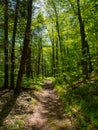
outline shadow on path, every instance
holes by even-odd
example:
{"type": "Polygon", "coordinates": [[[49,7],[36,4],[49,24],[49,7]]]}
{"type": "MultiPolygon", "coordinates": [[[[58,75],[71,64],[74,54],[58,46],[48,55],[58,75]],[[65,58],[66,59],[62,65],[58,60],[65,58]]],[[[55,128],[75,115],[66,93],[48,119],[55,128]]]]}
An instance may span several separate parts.
{"type": "Polygon", "coordinates": [[[10,91],[9,89],[5,89],[1,88],[0,91],[0,97],[4,95],[10,91]]]}
{"type": "Polygon", "coordinates": [[[0,126],[2,126],[4,121],[5,121],[6,118],[9,114],[15,104],[17,99],[19,95],[20,94],[14,95],[14,92],[11,97],[9,97],[6,104],[5,103],[0,112],[0,126]]]}
{"type": "Polygon", "coordinates": [[[52,82],[48,80],[44,82],[46,83],[45,84],[44,87],[41,92],[36,91],[34,94],[38,101],[34,109],[33,114],[30,115],[26,118],[25,123],[24,129],[27,130],[27,129],[32,130],[73,130],[71,129],[76,130],[73,125],[72,121],[71,120],[68,116],[69,115],[65,115],[65,109],[59,99],[56,93],[56,90],[52,88],[52,82]]]}

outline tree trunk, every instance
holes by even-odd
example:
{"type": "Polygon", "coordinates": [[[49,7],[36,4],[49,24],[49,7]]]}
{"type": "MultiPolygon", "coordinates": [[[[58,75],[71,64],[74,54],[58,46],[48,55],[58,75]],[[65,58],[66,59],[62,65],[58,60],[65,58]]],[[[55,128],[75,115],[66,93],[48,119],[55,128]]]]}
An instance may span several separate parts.
{"type": "Polygon", "coordinates": [[[46,60],[44,60],[44,71],[45,75],[44,73],[45,77],[47,77],[47,67],[46,60]]]}
{"type": "MultiPolygon", "coordinates": [[[[51,70],[52,70],[52,76],[54,76],[55,77],[55,70],[57,69],[55,68],[55,61],[57,60],[55,58],[56,58],[55,55],[57,55],[55,54],[55,38],[54,38],[54,30],[53,30],[53,26],[52,26],[52,36],[50,35],[51,44],[52,44],[52,59],[51,59],[51,70]]],[[[47,28],[48,32],[50,31],[47,28]]],[[[58,48],[58,45],[57,45],[58,48]]],[[[59,50],[57,49],[57,50],[59,50]]],[[[59,59],[57,58],[57,59],[59,59]]],[[[58,56],[57,56],[58,57],[58,56]]]]}
{"type": "Polygon", "coordinates": [[[55,78],[55,49],[54,40],[52,43],[52,74],[55,78]]]}
{"type": "Polygon", "coordinates": [[[41,60],[42,48],[42,35],[40,38],[40,43],[38,47],[38,54],[37,67],[37,77],[40,73],[41,64],[41,60]]]}
{"type": "Polygon", "coordinates": [[[55,4],[54,3],[53,1],[54,10],[56,19],[56,29],[58,37],[59,47],[60,45],[60,50],[61,56],[60,54],[61,60],[61,66],[62,64],[61,69],[62,67],[61,71],[63,71],[63,51],[61,38],[59,24],[59,19],[58,15],[55,4]]]}
{"type": "Polygon", "coordinates": [[[98,70],[98,44],[96,50],[97,51],[96,56],[97,54],[96,62],[97,60],[97,72],[98,70]]]}
{"type": "Polygon", "coordinates": [[[20,92],[22,88],[22,83],[23,75],[25,70],[25,66],[27,57],[27,51],[30,41],[31,31],[30,27],[31,28],[32,14],[32,4],[33,0],[28,0],[28,13],[27,22],[25,34],[23,45],[23,48],[21,60],[19,71],[17,81],[15,91],[14,89],[15,93],[16,93],[20,92]]]}
{"type": "Polygon", "coordinates": [[[43,52],[43,48],[42,51],[42,80],[44,76],[44,63],[43,52]]]}
{"type": "Polygon", "coordinates": [[[88,71],[90,74],[93,70],[91,59],[89,47],[88,42],[86,40],[87,44],[87,55],[88,67],[88,71]]]}
{"type": "Polygon", "coordinates": [[[17,28],[18,15],[19,1],[20,0],[17,0],[17,2],[15,12],[14,25],[13,31],[12,44],[11,57],[11,78],[10,89],[14,89],[14,71],[15,67],[14,69],[15,63],[15,55],[14,51],[15,47],[15,40],[17,28]]]}
{"type": "Polygon", "coordinates": [[[96,43],[97,43],[96,46],[96,61],[97,69],[96,67],[97,70],[97,74],[98,72],[98,40],[97,39],[98,35],[96,31],[95,31],[96,43]]]}
{"type": "Polygon", "coordinates": [[[82,66],[83,78],[85,81],[88,77],[88,73],[87,60],[87,43],[85,38],[86,38],[84,27],[84,23],[83,23],[81,14],[80,7],[79,0],[77,0],[78,16],[78,18],[80,26],[80,30],[82,45],[82,57],[83,55],[82,66]]]}
{"type": "Polygon", "coordinates": [[[26,72],[27,78],[33,77],[32,76],[32,72],[31,59],[31,50],[30,45],[27,50],[27,55],[26,68],[26,72]]]}
{"type": "Polygon", "coordinates": [[[55,70],[56,75],[58,75],[59,69],[59,63],[58,50],[58,38],[56,41],[56,63],[55,68],[56,66],[56,72],[55,70]]]}
{"type": "Polygon", "coordinates": [[[55,50],[54,37],[54,32],[52,28],[53,39],[53,41],[51,37],[52,47],[52,74],[55,78],[55,50]]]}
{"type": "Polygon", "coordinates": [[[4,77],[4,87],[7,88],[8,88],[9,84],[9,80],[8,82],[9,78],[8,73],[9,68],[8,65],[8,0],[5,0],[5,4],[4,13],[4,58],[5,56],[4,63],[5,61],[4,66],[4,72],[5,70],[4,77]]]}

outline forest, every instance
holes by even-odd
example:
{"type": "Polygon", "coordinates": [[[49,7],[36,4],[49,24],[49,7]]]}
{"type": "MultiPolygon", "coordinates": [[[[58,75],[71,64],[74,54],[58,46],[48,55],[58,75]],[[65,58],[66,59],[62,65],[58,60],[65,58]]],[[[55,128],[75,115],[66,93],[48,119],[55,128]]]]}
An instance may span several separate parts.
{"type": "Polygon", "coordinates": [[[0,0],[0,130],[98,130],[98,1],[96,0],[0,0]]]}

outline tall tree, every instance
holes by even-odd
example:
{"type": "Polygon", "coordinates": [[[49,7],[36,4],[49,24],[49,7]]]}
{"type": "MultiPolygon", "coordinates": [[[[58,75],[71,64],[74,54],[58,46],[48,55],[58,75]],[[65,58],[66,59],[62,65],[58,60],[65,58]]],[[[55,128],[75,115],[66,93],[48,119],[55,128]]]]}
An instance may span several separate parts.
{"type": "Polygon", "coordinates": [[[32,72],[31,57],[31,48],[29,44],[27,51],[27,55],[26,68],[26,75],[28,78],[33,77],[32,72]]]}
{"type": "MultiPolygon", "coordinates": [[[[49,35],[52,46],[52,55],[51,64],[52,76],[55,77],[55,68],[56,70],[55,65],[55,54],[56,56],[55,51],[55,44],[54,39],[55,41],[54,37],[54,33],[53,26],[52,24],[52,31],[50,35],[49,35]]],[[[49,29],[48,32],[49,34],[49,29]]]]}
{"type": "Polygon", "coordinates": [[[41,67],[41,62],[42,50],[42,33],[39,38],[40,40],[40,42],[38,46],[38,51],[37,64],[37,75],[41,74],[40,73],[41,67]]]}
{"type": "Polygon", "coordinates": [[[35,26],[36,24],[35,28],[37,39],[37,49],[38,47],[37,58],[36,67],[37,67],[36,71],[37,77],[40,73],[41,75],[42,70],[42,66],[43,62],[42,61],[43,57],[42,56],[43,54],[42,49],[43,51],[42,43],[43,45],[42,41],[43,43],[42,35],[44,28],[44,23],[43,25],[44,20],[43,16],[41,12],[39,12],[37,17],[36,18],[35,23],[36,21],[35,26]]]}
{"type": "Polygon", "coordinates": [[[56,27],[58,38],[59,43],[60,47],[61,57],[62,60],[62,44],[60,31],[59,18],[59,16],[57,15],[59,15],[57,11],[56,6],[54,2],[55,1],[52,1],[53,7],[55,13],[56,21],[56,27]]]}
{"type": "Polygon", "coordinates": [[[7,88],[8,88],[9,84],[9,80],[8,71],[9,70],[8,63],[8,0],[5,0],[4,5],[5,3],[4,12],[4,51],[5,61],[4,59],[5,64],[4,62],[5,69],[4,72],[5,70],[4,77],[4,87],[7,88]]]}
{"type": "Polygon", "coordinates": [[[82,53],[83,57],[82,61],[82,65],[83,69],[82,67],[83,74],[83,78],[84,80],[88,78],[88,73],[87,60],[87,44],[85,32],[84,25],[84,23],[82,19],[80,8],[80,3],[79,2],[81,1],[77,0],[78,16],[78,18],[80,26],[80,30],[82,45],[82,53]]]}
{"type": "Polygon", "coordinates": [[[14,53],[15,49],[15,40],[17,28],[18,16],[19,4],[19,0],[17,0],[16,8],[15,9],[15,13],[14,24],[13,33],[12,40],[12,44],[11,57],[11,78],[10,89],[14,89],[14,73],[15,59],[15,51],[14,53]]]}
{"type": "Polygon", "coordinates": [[[32,6],[33,0],[28,0],[28,10],[27,23],[26,27],[24,40],[23,43],[23,47],[21,60],[18,76],[16,86],[15,91],[14,89],[15,93],[16,93],[20,92],[22,88],[22,83],[23,75],[25,70],[25,66],[27,57],[27,50],[30,42],[31,32],[31,28],[32,14],[32,6]]]}

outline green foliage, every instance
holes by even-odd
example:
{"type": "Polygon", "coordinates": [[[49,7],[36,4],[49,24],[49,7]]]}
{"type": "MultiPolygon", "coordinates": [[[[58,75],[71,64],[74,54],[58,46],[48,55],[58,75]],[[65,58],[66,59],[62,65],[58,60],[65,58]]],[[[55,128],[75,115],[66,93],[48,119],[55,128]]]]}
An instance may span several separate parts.
{"type": "Polygon", "coordinates": [[[25,75],[24,77],[22,86],[25,88],[30,89],[28,88],[39,90],[41,90],[43,85],[43,81],[42,77],[35,77],[34,79],[30,78],[27,78],[25,75]]]}
{"type": "MultiPolygon", "coordinates": [[[[31,29],[32,33],[30,48],[31,48],[31,61],[33,70],[34,80],[30,79],[28,80],[25,76],[23,82],[23,86],[32,86],[33,82],[37,81],[36,74],[38,67],[38,65],[40,65],[39,70],[40,68],[40,73],[39,77],[43,72],[43,76],[53,76],[52,67],[55,71],[55,82],[60,84],[64,83],[67,84],[71,84],[75,82],[80,80],[82,77],[82,67],[81,60],[83,59],[82,55],[81,46],[81,40],[78,20],[77,11],[77,7],[76,0],[68,0],[64,1],[54,0],[56,1],[51,0],[47,0],[42,2],[43,6],[40,6],[40,2],[37,1],[38,7],[39,5],[38,9],[35,7],[33,9],[33,14],[32,25],[31,29]],[[52,66],[53,47],[54,47],[54,65],[55,67],[52,66]],[[61,56],[60,49],[60,43],[62,47],[62,55],[64,56],[61,56]],[[57,64],[56,57],[56,53],[58,53],[58,66],[57,64]],[[59,33],[61,40],[59,42],[58,31],[59,28],[59,33]],[[56,44],[58,43],[58,51],[56,52],[57,48],[56,44]],[[39,63],[38,59],[40,53],[40,63],[39,63]],[[63,57],[63,61],[62,59],[61,57],[63,57]],[[43,71],[42,73],[42,69],[43,67],[43,71]]],[[[98,6],[97,8],[98,2],[90,0],[85,1],[81,0],[80,5],[80,9],[81,11],[84,24],[85,25],[86,39],[88,42],[90,50],[90,54],[94,72],[95,74],[97,71],[97,65],[98,67],[96,56],[98,55],[97,52],[98,48],[97,44],[98,34],[97,35],[98,29],[98,23],[97,25],[98,17],[98,6]]],[[[27,18],[27,12],[24,7],[27,7],[27,1],[21,1],[20,4],[18,18],[18,26],[16,34],[15,53],[15,79],[18,79],[17,78],[19,66],[21,55],[23,44],[24,35],[27,18]]],[[[15,6],[15,2],[10,1],[9,8],[9,31],[8,35],[9,39],[9,63],[11,58],[10,56],[11,46],[12,33],[13,31],[15,8],[12,7],[15,6]]],[[[4,29],[2,25],[3,25],[4,21],[4,7],[1,3],[0,8],[0,27],[1,25],[0,32],[0,51],[4,53],[3,43],[4,39],[4,29]]],[[[3,86],[4,70],[2,66],[1,68],[2,64],[4,67],[4,57],[0,52],[1,61],[0,72],[0,86],[3,86]]],[[[33,6],[37,6],[36,5],[36,1],[35,1],[33,6]]],[[[11,64],[10,62],[9,67],[9,69],[11,64]]],[[[39,83],[37,84],[40,84],[40,80],[39,83]]],[[[9,74],[10,76],[10,71],[9,74]]],[[[16,80],[15,81],[16,84],[16,80]]]]}
{"type": "Polygon", "coordinates": [[[57,90],[60,98],[65,105],[65,108],[66,112],[67,112],[73,116],[74,114],[77,119],[77,122],[80,128],[85,129],[85,130],[88,129],[92,130],[91,129],[89,124],[91,124],[91,126],[97,128],[98,126],[98,91],[97,84],[98,86],[98,81],[96,82],[88,83],[90,82],[88,82],[82,85],[83,84],[81,84],[74,89],[70,89],[68,88],[66,89],[65,87],[61,86],[60,85],[56,87],[57,90]]]}
{"type": "Polygon", "coordinates": [[[18,120],[14,122],[13,122],[10,124],[6,126],[4,126],[3,125],[2,130],[22,130],[23,128],[24,122],[22,120],[18,120]]]}
{"type": "Polygon", "coordinates": [[[55,85],[55,79],[56,81],[55,77],[48,77],[46,78],[45,76],[44,80],[49,80],[53,82],[55,85]]]}

